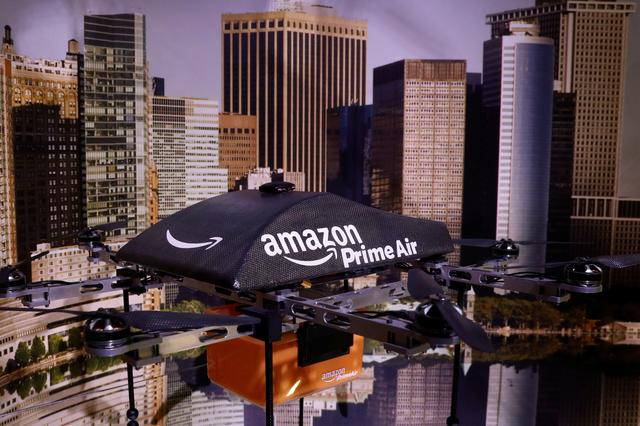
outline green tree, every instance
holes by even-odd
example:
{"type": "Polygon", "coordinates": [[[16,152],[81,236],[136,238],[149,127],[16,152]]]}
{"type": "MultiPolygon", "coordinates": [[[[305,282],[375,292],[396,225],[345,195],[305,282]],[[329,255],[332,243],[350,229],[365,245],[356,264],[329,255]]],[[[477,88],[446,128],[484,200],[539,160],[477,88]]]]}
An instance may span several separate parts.
{"type": "Polygon", "coordinates": [[[85,374],[86,368],[85,361],[82,357],[70,363],[69,368],[70,376],[73,378],[79,377],[85,374]]]}
{"type": "Polygon", "coordinates": [[[33,387],[36,392],[39,393],[46,387],[47,378],[47,374],[44,370],[34,374],[32,378],[33,387]]]}
{"type": "Polygon", "coordinates": [[[21,399],[25,399],[30,393],[33,386],[32,383],[31,376],[28,376],[24,378],[19,380],[18,383],[16,390],[21,399]]]}
{"type": "Polygon", "coordinates": [[[64,373],[61,369],[60,367],[54,367],[49,370],[50,384],[52,386],[64,380],[64,373]]]}
{"type": "Polygon", "coordinates": [[[15,361],[19,367],[23,367],[29,364],[31,357],[31,352],[29,347],[26,342],[20,342],[17,348],[15,356],[15,361]]]}
{"type": "Polygon", "coordinates": [[[31,353],[31,358],[32,362],[36,362],[42,358],[43,358],[46,353],[46,348],[43,341],[40,337],[36,336],[32,342],[31,353]]]}
{"type": "Polygon", "coordinates": [[[175,306],[171,310],[175,312],[202,313],[205,311],[206,307],[201,301],[193,299],[195,300],[185,300],[180,302],[175,306]]]}
{"type": "Polygon", "coordinates": [[[80,327],[76,327],[69,330],[69,336],[68,343],[69,347],[74,348],[81,348],[83,345],[83,340],[82,331],[80,327]]]}
{"type": "Polygon", "coordinates": [[[61,345],[64,341],[61,335],[57,334],[53,334],[49,336],[48,335],[48,340],[49,354],[52,355],[57,353],[62,352],[61,345]]]}

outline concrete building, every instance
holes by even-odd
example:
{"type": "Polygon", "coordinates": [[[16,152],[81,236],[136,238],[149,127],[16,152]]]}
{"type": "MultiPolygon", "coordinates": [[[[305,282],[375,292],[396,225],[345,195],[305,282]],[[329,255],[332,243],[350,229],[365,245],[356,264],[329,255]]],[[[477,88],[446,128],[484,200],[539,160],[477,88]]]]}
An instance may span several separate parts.
{"type": "Polygon", "coordinates": [[[388,211],[420,218],[436,220],[446,223],[453,238],[460,238],[462,211],[465,128],[466,77],[466,62],[462,60],[403,60],[374,69],[374,93],[373,140],[371,152],[371,196],[373,205],[388,211]]]}
{"type": "Polygon", "coordinates": [[[151,85],[149,81],[146,58],[146,43],[145,16],[140,14],[112,14],[84,16],[86,152],[86,177],[87,221],[89,226],[124,220],[128,222],[127,228],[113,232],[134,235],[149,227],[148,200],[148,178],[147,161],[149,152],[148,107],[151,85]]]}
{"type": "Polygon", "coordinates": [[[375,365],[375,380],[373,384],[373,392],[367,401],[367,416],[373,426],[410,425],[444,425],[450,412],[453,367],[451,360],[435,359],[425,359],[422,363],[412,362],[400,368],[382,365],[375,365]]]}
{"type": "Polygon", "coordinates": [[[280,169],[274,171],[268,168],[256,168],[235,181],[234,190],[257,190],[263,184],[271,182],[289,182],[294,184],[297,190],[301,190],[305,185],[305,175],[301,172],[287,172],[280,169]]]}
{"type": "Polygon", "coordinates": [[[486,426],[505,426],[517,424],[524,426],[536,426],[536,411],[538,396],[538,372],[533,366],[521,368],[510,367],[499,364],[494,364],[490,366],[487,396],[486,426]]]}
{"type": "Polygon", "coordinates": [[[220,166],[228,170],[228,189],[233,190],[236,180],[257,167],[257,151],[256,116],[222,113],[219,116],[219,128],[220,166]]]}
{"type": "Polygon", "coordinates": [[[327,191],[364,204],[369,205],[371,201],[371,164],[372,120],[373,108],[371,104],[363,106],[351,106],[332,109],[327,112],[327,177],[326,187],[327,191]]]}
{"type": "MultiPolygon", "coordinates": [[[[495,36],[484,43],[483,62],[483,106],[498,112],[492,116],[498,119],[491,123],[497,130],[498,160],[496,222],[495,239],[510,238],[516,240],[544,241],[547,236],[550,160],[553,108],[553,63],[554,53],[553,40],[538,36],[538,28],[532,24],[514,21],[510,25],[510,32],[495,36]]],[[[542,264],[545,260],[544,246],[523,246],[518,261],[524,264],[542,264]]]]}
{"type": "Polygon", "coordinates": [[[161,77],[153,77],[152,80],[152,88],[153,96],[165,96],[165,79],[161,77]]]}
{"type": "Polygon", "coordinates": [[[332,15],[326,7],[292,8],[286,6],[283,10],[271,12],[222,15],[222,111],[233,113],[255,115],[257,119],[258,167],[305,173],[307,191],[324,191],[326,179],[326,110],[339,106],[365,103],[367,22],[340,18],[332,15]]]}
{"type": "Polygon", "coordinates": [[[218,107],[217,102],[205,99],[193,98],[153,97],[153,111],[151,120],[152,156],[158,175],[158,191],[159,219],[163,219],[180,210],[205,199],[227,192],[227,170],[219,166],[218,107]]]}
{"type": "Polygon", "coordinates": [[[0,58],[0,264],[4,265],[16,263],[17,259],[16,227],[15,218],[15,198],[12,123],[11,114],[12,101],[11,78],[11,66],[6,57],[7,53],[12,52],[13,44],[11,37],[11,30],[9,26],[5,26],[5,31],[3,39],[3,49],[0,58]]]}
{"type": "MultiPolygon", "coordinates": [[[[624,200],[618,195],[620,168],[623,99],[628,40],[629,16],[636,10],[636,3],[629,0],[602,1],[592,0],[573,1],[567,0],[544,1],[538,0],[533,7],[502,12],[487,16],[487,24],[491,25],[492,37],[503,34],[512,20],[538,22],[541,36],[552,38],[555,45],[554,78],[560,82],[559,91],[576,94],[572,179],[572,193],[571,240],[587,242],[592,245],[580,248],[580,255],[591,255],[637,253],[640,249],[640,200],[624,200]]],[[[633,284],[640,275],[640,268],[633,268],[615,274],[611,282],[633,284]]]]}
{"type": "Polygon", "coordinates": [[[48,242],[55,247],[74,243],[78,232],[84,227],[83,207],[84,203],[84,193],[82,184],[83,170],[82,142],[79,136],[79,119],[61,118],[59,105],[32,104],[13,108],[12,114],[15,174],[15,189],[17,244],[18,259],[26,259],[39,243],[48,242]]]}
{"type": "Polygon", "coordinates": [[[191,405],[190,416],[191,422],[188,424],[195,425],[213,425],[211,424],[234,426],[244,426],[244,405],[242,399],[230,397],[222,398],[214,396],[211,397],[199,390],[193,392],[190,397],[191,405]]]}
{"type": "Polygon", "coordinates": [[[9,146],[2,146],[8,159],[10,155],[13,163],[7,165],[12,173],[8,181],[12,187],[8,190],[6,211],[2,213],[7,216],[7,231],[0,232],[5,240],[14,238],[16,260],[24,260],[39,242],[50,242],[54,245],[65,245],[69,237],[80,230],[84,222],[84,197],[82,184],[83,138],[79,88],[82,81],[82,60],[76,40],[69,40],[66,58],[61,60],[37,59],[17,54],[14,50],[10,27],[6,25],[2,52],[3,64],[11,77],[5,92],[6,100],[3,104],[3,123],[11,136],[6,140],[9,146]]]}
{"type": "MultiPolygon", "coordinates": [[[[547,241],[571,241],[572,185],[573,157],[573,151],[575,128],[575,93],[565,93],[554,90],[553,103],[552,136],[551,147],[548,224],[547,229],[547,241]]],[[[566,259],[566,248],[561,245],[549,245],[547,249],[547,259],[566,259]]]]}
{"type": "MultiPolygon", "coordinates": [[[[14,424],[60,424],[75,425],[98,424],[127,424],[126,412],[129,407],[126,364],[120,362],[103,371],[98,370],[75,377],[70,371],[68,362],[62,376],[56,377],[56,383],[48,380],[45,389],[39,393],[34,390],[24,399],[14,393],[5,392],[0,397],[0,408],[6,415],[0,420],[3,425],[14,424]]],[[[160,426],[165,424],[163,420],[153,422],[154,415],[162,409],[166,396],[166,379],[163,373],[164,367],[163,363],[157,363],[134,370],[134,392],[136,407],[139,411],[138,421],[142,424],[154,424],[160,426]]],[[[47,370],[40,373],[47,375],[47,370]]]]}

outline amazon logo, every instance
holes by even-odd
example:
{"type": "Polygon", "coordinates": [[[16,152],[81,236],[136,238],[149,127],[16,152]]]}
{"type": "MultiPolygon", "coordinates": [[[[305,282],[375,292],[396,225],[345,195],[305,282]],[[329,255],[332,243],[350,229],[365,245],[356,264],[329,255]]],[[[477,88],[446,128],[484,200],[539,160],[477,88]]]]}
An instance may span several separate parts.
{"type": "Polygon", "coordinates": [[[300,232],[296,231],[276,233],[277,234],[263,234],[260,240],[264,245],[264,250],[267,255],[272,256],[280,255],[290,262],[303,266],[317,266],[325,263],[334,258],[338,259],[338,249],[341,247],[363,243],[358,230],[354,225],[345,225],[343,226],[334,226],[330,228],[326,227],[314,229],[306,229],[300,232]],[[298,253],[310,251],[322,251],[317,259],[305,260],[301,259],[294,255],[298,253]]]}
{"type": "Polygon", "coordinates": [[[326,227],[314,229],[306,229],[300,232],[296,231],[267,234],[263,234],[260,239],[263,244],[264,251],[269,257],[281,256],[288,261],[301,266],[319,266],[333,259],[339,259],[345,268],[372,263],[410,257],[417,254],[417,242],[409,240],[409,238],[398,239],[386,245],[375,247],[367,247],[363,242],[357,228],[353,225],[326,227]],[[319,251],[315,259],[302,259],[296,254],[319,251]]]}
{"type": "Polygon", "coordinates": [[[171,233],[169,229],[167,229],[166,234],[166,239],[168,243],[174,247],[181,249],[192,249],[206,247],[205,250],[209,250],[221,242],[224,239],[221,237],[211,237],[208,241],[200,242],[187,242],[176,239],[171,233]]]}

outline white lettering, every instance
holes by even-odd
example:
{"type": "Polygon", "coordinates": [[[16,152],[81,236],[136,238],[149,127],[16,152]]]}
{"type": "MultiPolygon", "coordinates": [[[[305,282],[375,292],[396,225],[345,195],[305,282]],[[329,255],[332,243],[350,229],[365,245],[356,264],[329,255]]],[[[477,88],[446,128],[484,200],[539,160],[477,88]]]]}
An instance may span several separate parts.
{"type": "Polygon", "coordinates": [[[322,236],[322,243],[325,248],[332,246],[335,246],[335,243],[328,238],[329,236],[329,229],[327,228],[318,228],[317,230],[322,236]]]}
{"type": "Polygon", "coordinates": [[[261,242],[266,243],[264,249],[267,255],[272,256],[278,255],[282,254],[282,252],[275,237],[270,234],[264,234],[261,238],[261,242]]]}
{"type": "Polygon", "coordinates": [[[299,251],[298,246],[299,246],[301,251],[306,251],[306,248],[299,233],[294,231],[290,232],[278,233],[277,235],[283,250],[286,255],[290,253],[289,247],[293,253],[297,253],[299,251]]]}
{"type": "Polygon", "coordinates": [[[355,253],[357,253],[353,250],[349,248],[342,248],[341,250],[341,254],[343,262],[344,267],[347,268],[356,260],[355,253]]]}
{"type": "Polygon", "coordinates": [[[353,225],[347,225],[343,227],[345,231],[346,232],[348,237],[351,244],[361,243],[363,242],[356,227],[353,225]]]}
{"type": "Polygon", "coordinates": [[[409,254],[406,250],[401,240],[397,240],[396,243],[396,252],[398,257],[406,256],[410,255],[409,254]]]}
{"type": "Polygon", "coordinates": [[[331,233],[333,238],[340,246],[344,246],[347,245],[348,239],[347,241],[347,236],[343,230],[339,227],[335,226],[331,228],[331,233]]]}
{"type": "Polygon", "coordinates": [[[317,250],[322,248],[323,247],[315,232],[311,230],[307,229],[302,232],[302,236],[306,237],[306,242],[305,240],[306,245],[309,250],[317,250]]]}
{"type": "Polygon", "coordinates": [[[388,245],[384,247],[384,250],[386,258],[390,260],[395,258],[394,250],[392,246],[388,245]]]}

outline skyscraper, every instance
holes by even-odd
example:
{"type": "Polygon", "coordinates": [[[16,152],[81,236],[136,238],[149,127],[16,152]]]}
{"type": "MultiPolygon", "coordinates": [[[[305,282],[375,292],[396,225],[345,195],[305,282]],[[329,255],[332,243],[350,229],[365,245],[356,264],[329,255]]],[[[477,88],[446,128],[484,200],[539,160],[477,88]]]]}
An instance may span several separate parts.
{"type": "Polygon", "coordinates": [[[26,259],[39,243],[47,242],[56,247],[75,243],[77,233],[84,227],[83,210],[84,195],[82,185],[82,144],[79,136],[77,119],[60,118],[60,105],[31,104],[13,108],[13,132],[15,171],[17,248],[18,259],[26,259]]]}
{"type": "Polygon", "coordinates": [[[324,191],[326,176],[326,110],[333,107],[365,103],[365,91],[367,22],[345,19],[333,16],[323,9],[323,13],[303,13],[284,11],[243,14],[226,14],[222,16],[222,111],[234,113],[256,115],[258,130],[258,167],[305,173],[306,189],[312,191],[324,191]]]}
{"type": "Polygon", "coordinates": [[[17,258],[15,211],[15,198],[13,153],[11,111],[12,102],[11,77],[11,64],[6,59],[6,54],[12,52],[13,46],[10,27],[5,26],[5,33],[3,39],[3,50],[0,56],[0,265],[4,266],[16,262],[17,258]]]}
{"type": "Polygon", "coordinates": [[[367,402],[367,416],[372,425],[376,426],[407,425],[444,425],[450,412],[453,366],[450,360],[438,358],[425,358],[419,362],[413,361],[401,367],[389,366],[382,364],[375,366],[375,380],[373,386],[373,392],[367,402]]]}
{"type": "Polygon", "coordinates": [[[372,134],[372,120],[373,108],[371,104],[363,106],[357,106],[339,107],[328,111],[327,116],[327,180],[326,187],[327,191],[364,204],[370,205],[371,175],[370,157],[372,134]]]}
{"type": "Polygon", "coordinates": [[[553,38],[555,46],[554,78],[560,82],[559,92],[576,93],[575,129],[573,155],[572,188],[573,196],[571,236],[573,241],[585,241],[594,244],[581,247],[581,252],[592,248],[594,254],[614,254],[640,251],[640,200],[623,200],[619,198],[618,188],[624,84],[627,55],[629,16],[636,8],[635,2],[628,0],[598,1],[538,0],[533,7],[487,15],[487,23],[491,25],[492,35],[499,35],[505,32],[512,20],[523,20],[539,23],[541,36],[553,38]]]}
{"type": "Polygon", "coordinates": [[[438,220],[446,223],[453,238],[459,238],[461,229],[465,130],[466,62],[462,60],[403,60],[374,69],[374,98],[373,139],[371,151],[372,183],[371,196],[373,205],[382,209],[419,218],[438,220]]]}
{"type": "MultiPolygon", "coordinates": [[[[3,114],[3,119],[11,136],[5,141],[10,145],[2,149],[11,154],[10,168],[11,172],[9,193],[6,211],[8,229],[14,230],[7,235],[15,240],[14,260],[26,259],[39,242],[50,242],[53,246],[65,245],[84,224],[84,197],[82,183],[83,140],[82,123],[79,104],[82,56],[78,51],[78,41],[71,39],[68,44],[67,56],[64,60],[36,59],[15,53],[10,27],[6,25],[3,46],[3,62],[10,76],[10,84],[7,88],[3,114]]],[[[30,273],[27,267],[24,272],[30,273]]]]}
{"type": "MultiPolygon", "coordinates": [[[[553,68],[554,48],[552,39],[537,36],[537,25],[513,21],[510,25],[510,33],[495,36],[484,43],[483,66],[484,83],[483,102],[485,108],[497,110],[496,119],[492,124],[497,129],[498,145],[498,164],[496,226],[495,237],[522,240],[544,241],[547,236],[550,160],[553,107],[553,68]]],[[[540,246],[532,247],[522,247],[519,260],[525,264],[542,264],[545,260],[545,249],[540,246]]]]}
{"type": "Polygon", "coordinates": [[[84,137],[79,104],[79,85],[82,80],[81,61],[77,40],[69,40],[66,59],[61,60],[35,59],[14,53],[11,43],[6,43],[5,55],[11,64],[12,88],[12,120],[17,249],[18,259],[26,259],[39,243],[48,242],[54,247],[72,243],[84,224],[84,196],[82,182],[84,137]]]}
{"type": "Polygon", "coordinates": [[[227,192],[227,170],[219,166],[218,123],[218,103],[207,99],[193,98],[153,97],[152,104],[151,132],[153,141],[152,156],[158,175],[158,217],[162,219],[182,209],[205,199],[227,192]]]}
{"type": "Polygon", "coordinates": [[[257,150],[256,117],[247,115],[221,113],[219,116],[219,129],[220,163],[221,167],[228,169],[228,189],[233,189],[235,185],[235,180],[241,177],[257,167],[257,150]]]}
{"type": "Polygon", "coordinates": [[[150,85],[147,72],[145,16],[140,14],[86,15],[84,21],[85,64],[86,168],[87,221],[89,226],[110,222],[126,220],[128,224],[124,231],[115,231],[132,235],[142,231],[148,226],[149,216],[147,211],[148,207],[147,163],[149,147],[147,121],[150,85]]]}
{"type": "Polygon", "coordinates": [[[516,424],[524,426],[536,426],[536,411],[538,396],[538,370],[531,366],[523,368],[510,367],[499,364],[493,364],[489,369],[489,378],[487,395],[486,426],[506,426],[516,424]]]}

